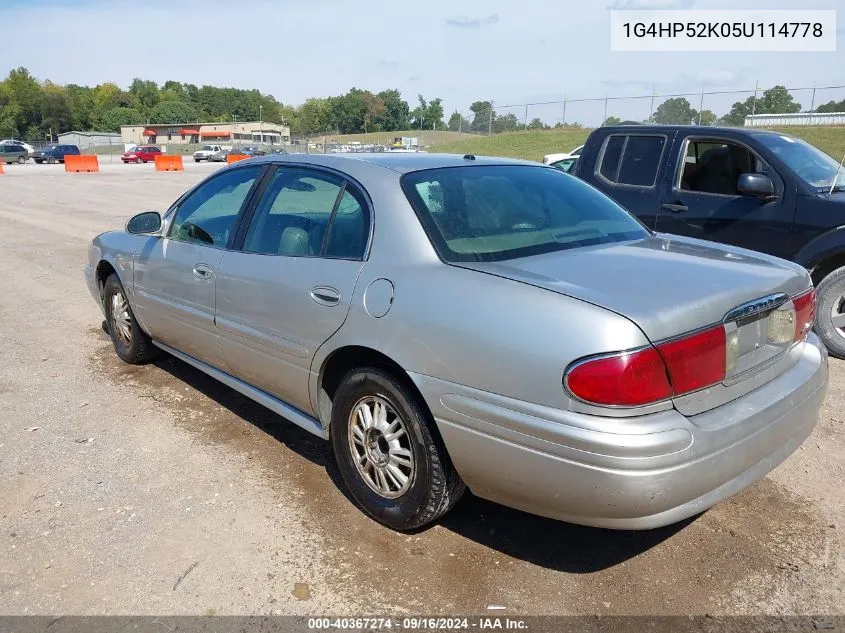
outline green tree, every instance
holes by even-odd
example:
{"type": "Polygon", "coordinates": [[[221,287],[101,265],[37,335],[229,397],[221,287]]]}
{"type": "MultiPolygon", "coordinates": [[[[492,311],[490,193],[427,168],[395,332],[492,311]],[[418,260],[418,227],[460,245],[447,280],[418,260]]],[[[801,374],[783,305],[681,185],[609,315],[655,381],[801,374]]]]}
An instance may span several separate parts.
{"type": "Polygon", "coordinates": [[[160,98],[158,85],[154,81],[135,78],[130,86],[129,91],[134,105],[143,111],[149,111],[159,102],[160,98]]]}
{"type": "Polygon", "coordinates": [[[700,112],[700,125],[711,126],[717,122],[718,116],[710,110],[704,110],[700,112]]]}
{"type": "Polygon", "coordinates": [[[659,105],[653,115],[653,121],[662,124],[677,124],[688,125],[697,120],[698,112],[694,109],[686,98],[679,97],[669,98],[659,105]]]}
{"type": "Polygon", "coordinates": [[[527,129],[532,130],[549,129],[549,126],[544,123],[540,118],[534,118],[528,123],[527,129]]]}
{"type": "Polygon", "coordinates": [[[71,129],[83,131],[94,129],[99,125],[98,113],[93,100],[93,92],[91,88],[74,84],[68,84],[65,88],[65,93],[71,108],[72,118],[71,129]]]}
{"type": "Polygon", "coordinates": [[[457,110],[453,112],[448,121],[447,126],[451,131],[470,131],[471,127],[471,122],[460,114],[457,110]]]}
{"type": "Polygon", "coordinates": [[[729,112],[721,119],[725,124],[743,126],[746,116],[753,114],[771,114],[796,113],[801,110],[801,104],[795,101],[787,89],[779,85],[765,91],[758,97],[750,96],[743,102],[735,102],[729,112]]]}
{"type": "Polygon", "coordinates": [[[383,90],[376,95],[384,105],[384,109],[375,122],[379,126],[381,130],[387,131],[402,130],[407,129],[409,122],[409,106],[407,101],[403,100],[399,91],[395,90],[383,90]]]}
{"type": "Polygon", "coordinates": [[[111,82],[106,82],[95,87],[92,92],[92,99],[95,106],[101,112],[120,106],[122,91],[117,85],[111,82]]]}
{"type": "Polygon", "coordinates": [[[845,99],[839,101],[831,101],[821,105],[816,108],[814,112],[821,113],[845,112],[845,99]]]}
{"type": "Polygon", "coordinates": [[[621,124],[621,118],[614,116],[608,116],[602,124],[602,126],[612,126],[621,124]]]}
{"type": "Polygon", "coordinates": [[[53,135],[71,130],[73,119],[70,104],[66,96],[64,88],[48,81],[42,88],[41,113],[41,132],[52,131],[53,135]]]}
{"type": "Polygon", "coordinates": [[[125,125],[139,125],[144,123],[144,117],[142,113],[136,109],[120,107],[116,107],[106,111],[101,116],[100,123],[101,131],[114,132],[119,132],[121,127],[125,125]]]}
{"type": "Polygon", "coordinates": [[[32,77],[26,68],[21,67],[11,71],[4,82],[9,101],[8,105],[15,106],[7,111],[6,118],[12,115],[15,127],[20,135],[38,135],[37,128],[41,122],[42,100],[42,89],[36,79],[32,77]]]}
{"type": "Polygon", "coordinates": [[[473,118],[471,124],[471,131],[487,133],[491,117],[496,115],[493,111],[492,102],[488,101],[476,101],[470,106],[470,110],[473,114],[473,118]]]}
{"type": "Polygon", "coordinates": [[[185,123],[196,120],[196,112],[192,106],[180,101],[162,101],[152,108],[149,113],[149,122],[157,124],[176,123],[185,123]]]}
{"type": "Polygon", "coordinates": [[[309,98],[299,108],[297,112],[299,123],[297,133],[308,135],[315,134],[327,131],[329,128],[330,104],[328,99],[322,98],[309,98]]]}
{"type": "Polygon", "coordinates": [[[494,114],[492,126],[493,132],[496,133],[509,132],[516,131],[522,127],[518,119],[514,113],[509,113],[505,115],[494,114]]]}

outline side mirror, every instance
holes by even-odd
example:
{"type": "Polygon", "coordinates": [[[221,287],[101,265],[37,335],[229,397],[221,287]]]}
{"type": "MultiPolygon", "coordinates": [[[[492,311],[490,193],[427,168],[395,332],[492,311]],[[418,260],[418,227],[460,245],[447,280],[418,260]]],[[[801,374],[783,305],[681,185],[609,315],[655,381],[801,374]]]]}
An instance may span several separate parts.
{"type": "Polygon", "coordinates": [[[772,180],[766,175],[754,173],[744,173],[739,176],[737,187],[738,193],[744,196],[750,196],[757,197],[763,200],[773,200],[776,196],[772,180]]]}
{"type": "Polygon", "coordinates": [[[159,231],[162,225],[162,219],[160,213],[153,211],[139,213],[131,218],[126,225],[126,231],[131,234],[150,234],[159,231]]]}

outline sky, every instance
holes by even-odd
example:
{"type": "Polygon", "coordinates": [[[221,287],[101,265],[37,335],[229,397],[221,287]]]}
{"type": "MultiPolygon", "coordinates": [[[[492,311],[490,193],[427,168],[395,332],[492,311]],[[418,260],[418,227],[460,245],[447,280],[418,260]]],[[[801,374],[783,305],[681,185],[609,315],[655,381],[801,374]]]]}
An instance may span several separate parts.
{"type": "MultiPolygon", "coordinates": [[[[777,84],[800,87],[845,85],[845,1],[837,0],[614,0],[237,0],[0,0],[0,24],[27,45],[2,47],[1,67],[25,67],[40,80],[93,85],[111,80],[126,88],[135,76],[162,82],[172,79],[188,83],[256,89],[294,106],[309,97],[339,95],[354,87],[376,91],[397,87],[413,108],[418,94],[443,100],[447,116],[456,109],[468,115],[473,100],[494,100],[498,111],[524,116],[524,107],[499,108],[504,105],[591,98],[598,101],[568,103],[567,120],[594,123],[604,115],[604,97],[659,94],[690,92],[763,88],[777,84]],[[839,9],[836,53],[626,53],[610,51],[609,21],[611,8],[780,9],[839,9]]],[[[651,99],[608,101],[608,114],[644,120],[649,114],[651,99]]],[[[723,114],[733,101],[744,100],[748,95],[705,96],[704,108],[723,114]]],[[[562,105],[530,106],[528,115],[553,122],[563,117],[562,105]]],[[[816,104],[845,98],[845,89],[817,92],[816,104]]],[[[809,90],[794,95],[807,108],[812,97],[809,90]]],[[[697,109],[700,97],[688,98],[697,109]]]]}

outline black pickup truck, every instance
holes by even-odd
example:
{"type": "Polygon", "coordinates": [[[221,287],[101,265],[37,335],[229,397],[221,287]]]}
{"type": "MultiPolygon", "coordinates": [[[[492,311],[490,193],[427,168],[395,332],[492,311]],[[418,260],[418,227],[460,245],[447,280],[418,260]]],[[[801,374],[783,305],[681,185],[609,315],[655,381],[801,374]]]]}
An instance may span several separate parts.
{"type": "Polygon", "coordinates": [[[573,173],[610,196],[653,230],[730,244],[774,255],[800,264],[810,271],[818,293],[815,329],[833,355],[845,359],[845,170],[838,161],[804,141],[775,131],[691,126],[603,126],[590,134],[573,173]]]}

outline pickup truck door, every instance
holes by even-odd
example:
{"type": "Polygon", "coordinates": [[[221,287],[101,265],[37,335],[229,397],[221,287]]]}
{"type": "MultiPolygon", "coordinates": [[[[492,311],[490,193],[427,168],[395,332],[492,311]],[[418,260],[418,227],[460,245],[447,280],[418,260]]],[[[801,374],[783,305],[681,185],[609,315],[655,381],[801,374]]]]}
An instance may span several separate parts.
{"type": "Polygon", "coordinates": [[[669,156],[666,183],[658,214],[656,230],[739,246],[790,259],[793,248],[792,230],[796,207],[796,187],[786,186],[784,179],[748,144],[743,141],[718,135],[696,136],[679,134],[669,156]],[[749,172],[767,174],[773,181],[777,198],[773,201],[737,194],[736,185],[739,174],[749,172]]]}

